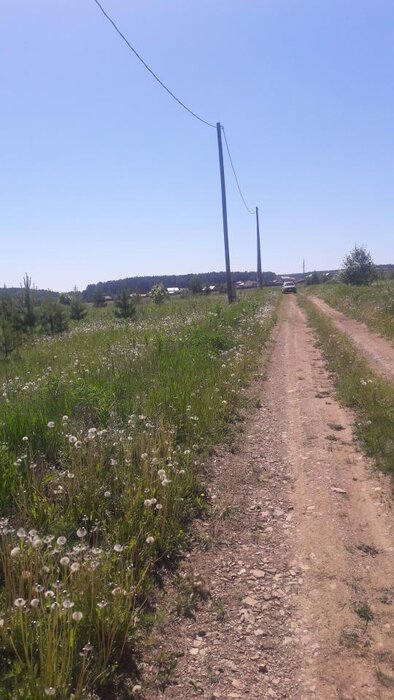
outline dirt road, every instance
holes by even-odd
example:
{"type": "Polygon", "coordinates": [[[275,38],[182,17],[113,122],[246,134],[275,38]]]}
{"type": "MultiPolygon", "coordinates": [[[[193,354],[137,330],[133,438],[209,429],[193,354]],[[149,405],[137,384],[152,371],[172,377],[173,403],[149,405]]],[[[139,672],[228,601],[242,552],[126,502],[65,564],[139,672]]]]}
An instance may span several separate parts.
{"type": "Polygon", "coordinates": [[[171,590],[167,596],[167,612],[151,634],[151,657],[143,669],[142,685],[144,697],[186,700],[195,697],[224,700],[254,698],[365,700],[393,698],[394,686],[394,654],[393,525],[389,484],[385,477],[377,475],[353,443],[351,427],[353,416],[337,404],[322,358],[295,298],[283,299],[283,318],[276,333],[275,346],[265,379],[254,388],[261,404],[251,422],[248,418],[238,451],[217,453],[206,475],[214,508],[213,518],[197,523],[195,544],[171,590]]]}
{"type": "Polygon", "coordinates": [[[317,297],[309,296],[308,298],[315,304],[318,309],[328,316],[335,326],[349,337],[358,350],[365,358],[372,369],[394,383],[394,347],[388,340],[371,331],[363,324],[358,322],[333,308],[317,297]]]}

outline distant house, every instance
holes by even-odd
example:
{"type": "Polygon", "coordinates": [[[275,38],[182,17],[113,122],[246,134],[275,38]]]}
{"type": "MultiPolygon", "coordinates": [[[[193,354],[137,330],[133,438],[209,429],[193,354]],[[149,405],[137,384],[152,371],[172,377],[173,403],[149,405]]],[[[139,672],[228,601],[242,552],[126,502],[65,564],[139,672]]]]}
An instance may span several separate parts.
{"type": "Polygon", "coordinates": [[[110,295],[105,295],[104,298],[104,302],[108,302],[113,301],[113,297],[110,295]]]}
{"type": "Polygon", "coordinates": [[[173,295],[180,294],[180,288],[176,287],[169,287],[168,286],[167,291],[169,295],[173,295]]]}

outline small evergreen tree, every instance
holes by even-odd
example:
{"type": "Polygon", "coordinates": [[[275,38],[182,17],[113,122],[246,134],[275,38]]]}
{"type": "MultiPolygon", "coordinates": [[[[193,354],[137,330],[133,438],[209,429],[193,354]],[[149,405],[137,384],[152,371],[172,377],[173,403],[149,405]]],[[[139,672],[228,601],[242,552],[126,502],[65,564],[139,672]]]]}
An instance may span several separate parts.
{"type": "Polygon", "coordinates": [[[68,315],[65,308],[57,302],[51,301],[47,301],[41,306],[40,320],[41,326],[44,332],[52,335],[66,331],[68,328],[68,315]]]}
{"type": "Polygon", "coordinates": [[[71,298],[70,305],[70,318],[73,320],[79,321],[86,317],[87,311],[87,306],[83,303],[81,294],[75,290],[71,298]]]}
{"type": "Polygon", "coordinates": [[[377,276],[376,269],[371,256],[365,247],[355,245],[354,249],[344,258],[343,265],[340,275],[340,278],[344,283],[354,285],[369,285],[377,276]]]}
{"type": "Polygon", "coordinates": [[[119,293],[115,301],[115,307],[114,312],[117,318],[124,319],[129,319],[134,317],[136,313],[136,307],[134,299],[130,295],[129,291],[125,288],[122,288],[119,293]]]}
{"type": "Polygon", "coordinates": [[[18,332],[12,323],[12,319],[7,310],[4,309],[5,305],[3,300],[0,311],[0,354],[3,360],[7,360],[13,351],[21,345],[22,341],[22,335],[20,331],[18,332]]]}
{"type": "Polygon", "coordinates": [[[31,279],[26,272],[23,282],[23,297],[24,317],[25,315],[24,322],[25,328],[28,332],[32,332],[34,327],[36,323],[36,314],[34,306],[32,290],[33,288],[32,284],[31,279]]]}
{"type": "Polygon", "coordinates": [[[162,304],[168,297],[169,296],[166,288],[163,284],[160,283],[155,285],[151,288],[150,295],[153,300],[155,304],[162,304]]]}
{"type": "Polygon", "coordinates": [[[69,294],[61,293],[59,297],[59,303],[62,304],[66,306],[70,306],[71,304],[71,299],[69,294]]]}
{"type": "Polygon", "coordinates": [[[105,296],[102,290],[98,287],[97,287],[94,293],[93,298],[93,303],[96,308],[103,307],[106,305],[105,299],[105,296]]]}

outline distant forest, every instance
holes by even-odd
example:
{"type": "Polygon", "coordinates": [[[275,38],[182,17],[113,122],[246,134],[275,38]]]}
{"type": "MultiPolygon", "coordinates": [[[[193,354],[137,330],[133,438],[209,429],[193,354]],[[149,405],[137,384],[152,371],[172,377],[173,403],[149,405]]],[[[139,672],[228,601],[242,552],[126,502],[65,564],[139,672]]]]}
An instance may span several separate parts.
{"type": "MultiPolygon", "coordinates": [[[[121,289],[125,288],[132,292],[143,294],[149,292],[153,285],[161,283],[166,287],[190,288],[197,283],[203,286],[219,285],[226,284],[226,272],[210,272],[195,274],[173,275],[133,277],[94,284],[89,284],[83,292],[84,301],[88,302],[93,301],[94,295],[98,291],[105,295],[116,296],[121,289]]],[[[256,280],[256,272],[245,271],[243,272],[232,272],[232,279],[234,282],[239,281],[256,280]]],[[[262,273],[263,283],[267,284],[276,277],[276,273],[268,271],[262,273]]]]}

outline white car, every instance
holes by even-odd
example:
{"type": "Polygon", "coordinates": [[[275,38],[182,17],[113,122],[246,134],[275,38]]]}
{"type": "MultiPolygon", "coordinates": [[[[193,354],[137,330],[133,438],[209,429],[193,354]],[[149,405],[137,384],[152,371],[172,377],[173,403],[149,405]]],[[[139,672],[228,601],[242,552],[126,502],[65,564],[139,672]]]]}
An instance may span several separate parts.
{"type": "Polygon", "coordinates": [[[296,293],[297,291],[295,283],[292,281],[286,281],[288,282],[284,282],[282,286],[282,292],[283,294],[290,293],[296,293]]]}

